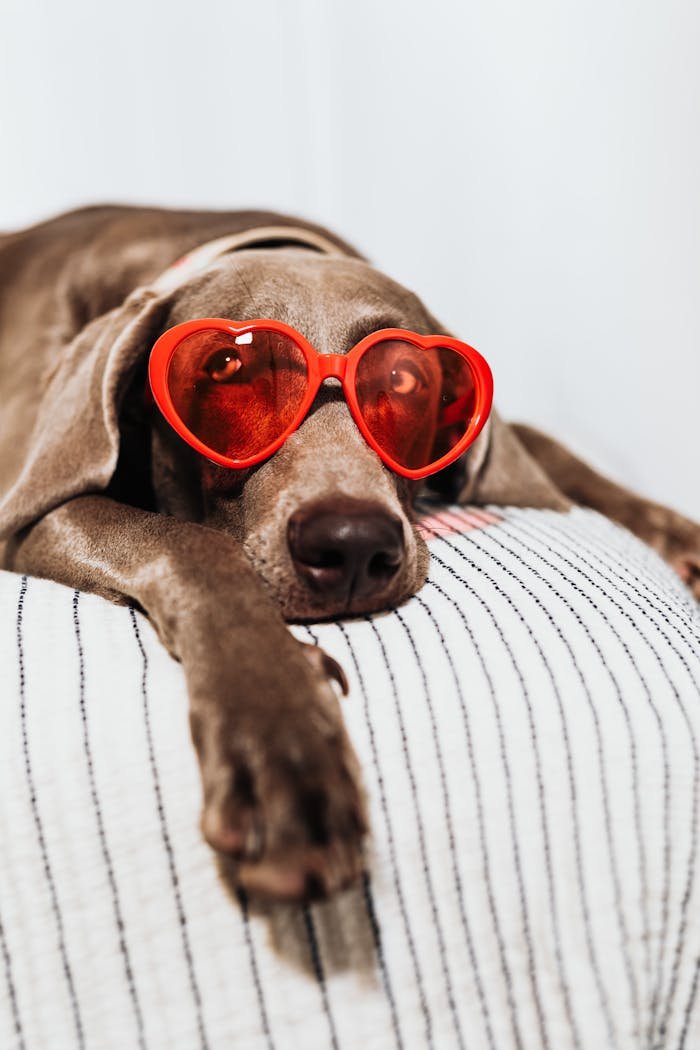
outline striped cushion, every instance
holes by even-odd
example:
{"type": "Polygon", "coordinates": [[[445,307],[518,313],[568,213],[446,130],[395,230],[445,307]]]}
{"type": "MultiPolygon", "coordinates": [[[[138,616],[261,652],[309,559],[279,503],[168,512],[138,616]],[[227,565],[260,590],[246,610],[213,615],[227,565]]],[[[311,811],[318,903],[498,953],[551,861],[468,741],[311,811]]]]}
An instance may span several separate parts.
{"type": "Polygon", "coordinates": [[[374,834],[371,863],[363,884],[332,901],[308,906],[254,906],[228,895],[197,829],[200,788],[188,733],[183,675],[139,614],[45,581],[0,576],[0,655],[3,687],[0,720],[0,1047],[192,1050],[196,1048],[505,1048],[700,1047],[700,892],[698,864],[700,621],[698,606],[654,554],[600,516],[579,509],[567,515],[511,509],[469,513],[452,509],[427,516],[422,524],[433,552],[430,580],[422,592],[399,610],[360,621],[297,629],[300,637],[317,640],[347,669],[352,689],[343,706],[369,791],[374,834]]]}

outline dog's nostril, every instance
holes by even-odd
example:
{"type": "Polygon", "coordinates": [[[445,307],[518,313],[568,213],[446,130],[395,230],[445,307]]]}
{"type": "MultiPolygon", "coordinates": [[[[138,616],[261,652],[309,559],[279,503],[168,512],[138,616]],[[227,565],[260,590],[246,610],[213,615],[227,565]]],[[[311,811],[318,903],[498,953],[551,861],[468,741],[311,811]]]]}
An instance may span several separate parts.
{"type": "Polygon", "coordinates": [[[393,556],[385,551],[380,551],[371,558],[368,567],[368,574],[374,578],[388,578],[394,574],[398,569],[400,564],[400,558],[393,556]]]}
{"type": "Polygon", "coordinates": [[[343,555],[339,550],[329,549],[319,551],[317,555],[310,551],[310,557],[315,560],[309,562],[309,564],[319,568],[330,568],[328,569],[342,568],[344,560],[343,555]]]}
{"type": "Polygon", "coordinates": [[[339,498],[307,504],[292,515],[288,528],[288,544],[297,573],[314,589],[332,597],[367,597],[379,593],[400,569],[405,552],[401,521],[390,514],[379,504],[367,501],[339,498]]]}

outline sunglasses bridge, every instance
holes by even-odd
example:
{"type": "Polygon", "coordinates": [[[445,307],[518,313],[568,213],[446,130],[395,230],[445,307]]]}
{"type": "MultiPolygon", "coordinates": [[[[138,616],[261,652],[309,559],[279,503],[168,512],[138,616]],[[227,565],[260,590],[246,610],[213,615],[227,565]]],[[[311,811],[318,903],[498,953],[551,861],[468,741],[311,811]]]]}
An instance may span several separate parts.
{"type": "Polygon", "coordinates": [[[323,354],[319,353],[317,359],[320,378],[321,382],[329,378],[336,378],[342,381],[347,370],[347,359],[344,355],[336,354],[323,354]]]}

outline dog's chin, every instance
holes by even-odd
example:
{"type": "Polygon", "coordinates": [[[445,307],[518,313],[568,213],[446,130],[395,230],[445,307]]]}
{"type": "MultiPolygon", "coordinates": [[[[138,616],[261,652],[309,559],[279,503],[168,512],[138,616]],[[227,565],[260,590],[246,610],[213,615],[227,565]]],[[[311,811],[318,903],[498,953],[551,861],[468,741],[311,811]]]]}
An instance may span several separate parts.
{"type": "Polygon", "coordinates": [[[271,578],[264,572],[260,572],[269,591],[276,601],[285,620],[303,623],[362,616],[392,609],[412,597],[425,583],[427,573],[421,566],[418,570],[394,580],[384,589],[372,595],[354,596],[351,592],[345,595],[333,596],[314,590],[298,578],[289,579],[271,578]]]}
{"type": "Polygon", "coordinates": [[[283,617],[289,622],[315,622],[356,617],[387,611],[400,605],[416,593],[425,581],[421,580],[414,585],[398,589],[394,588],[384,594],[354,598],[351,594],[340,599],[326,597],[312,593],[280,596],[279,600],[283,617]]]}
{"type": "Polygon", "coordinates": [[[392,595],[356,598],[350,597],[341,600],[326,598],[312,594],[306,597],[296,596],[291,600],[279,602],[283,618],[293,624],[314,624],[329,619],[343,619],[380,612],[386,612],[406,602],[419,588],[417,587],[392,595]]]}

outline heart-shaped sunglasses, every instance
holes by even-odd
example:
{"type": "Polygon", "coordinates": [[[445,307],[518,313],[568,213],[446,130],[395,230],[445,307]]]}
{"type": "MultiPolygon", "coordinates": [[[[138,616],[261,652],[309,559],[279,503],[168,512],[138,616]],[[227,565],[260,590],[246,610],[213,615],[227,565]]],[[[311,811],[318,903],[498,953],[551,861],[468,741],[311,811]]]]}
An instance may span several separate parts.
{"type": "Polygon", "coordinates": [[[241,322],[209,317],[176,325],[161,335],[151,351],[148,377],[155,402],[174,430],[192,447],[213,462],[232,469],[250,468],[273,455],[302,423],[325,379],[339,379],[348,407],[365,441],[393,472],[416,480],[437,472],[456,460],[477,437],[489,416],[494,385],[490,368],[478,351],[463,342],[444,336],[423,336],[406,330],[390,328],[372,332],[345,354],[321,354],[298,331],[280,321],[263,319],[241,322]]]}

